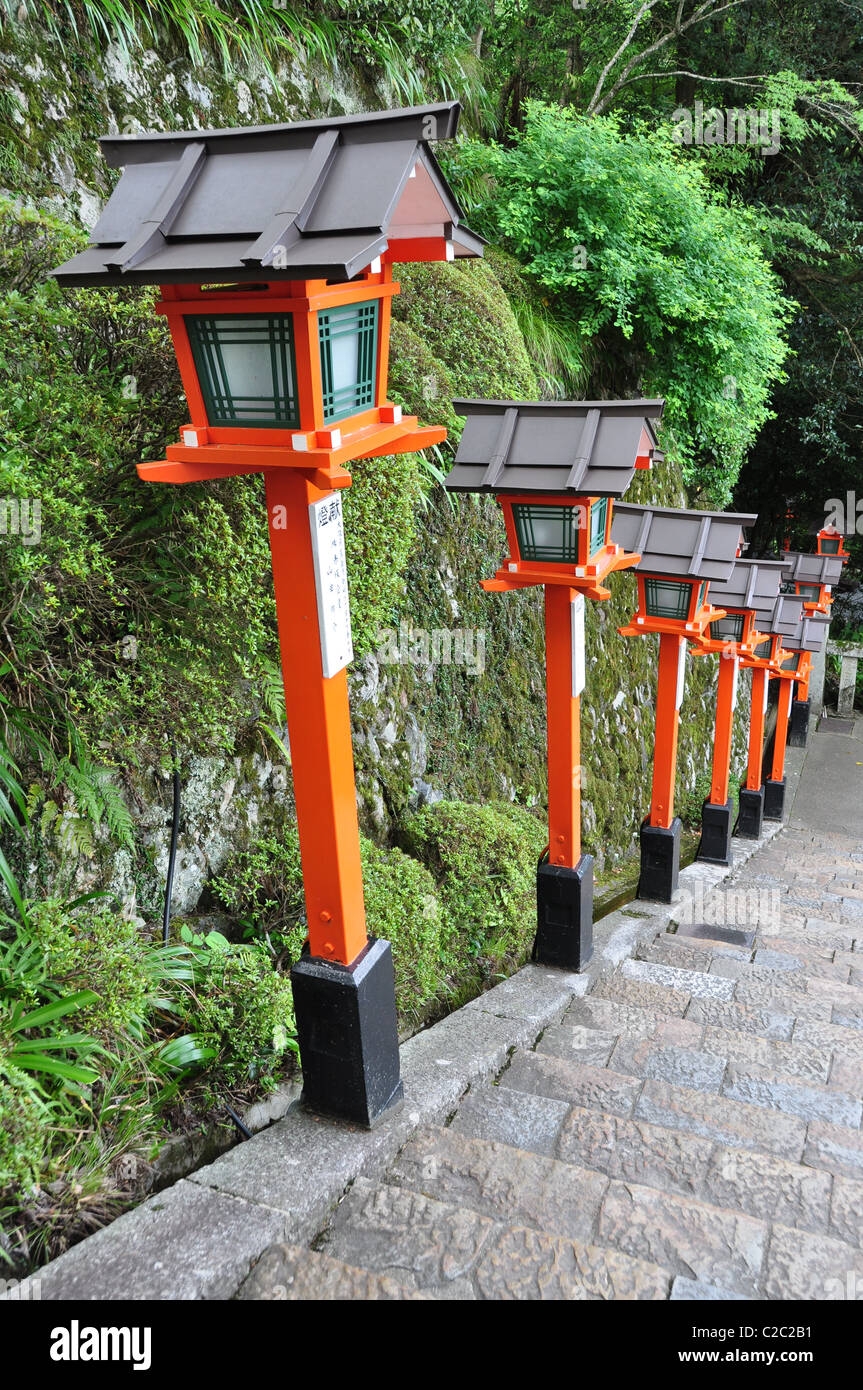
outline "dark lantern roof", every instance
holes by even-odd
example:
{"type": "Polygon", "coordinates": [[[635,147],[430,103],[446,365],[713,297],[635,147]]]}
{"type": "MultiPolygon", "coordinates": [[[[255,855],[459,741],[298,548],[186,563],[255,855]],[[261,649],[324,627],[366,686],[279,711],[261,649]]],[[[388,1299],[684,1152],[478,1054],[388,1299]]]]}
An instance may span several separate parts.
{"type": "Polygon", "coordinates": [[[614,509],[610,539],[628,552],[638,552],[642,558],[635,571],[678,578],[694,578],[712,581],[729,579],[737,559],[737,551],[743,540],[743,528],[755,524],[755,515],[640,506],[632,504],[618,504],[614,509]]]}
{"type": "Polygon", "coordinates": [[[453,467],[444,484],[452,491],[471,492],[564,494],[621,496],[630,484],[639,457],[661,457],[655,432],[665,402],[655,400],[523,402],[457,399],[453,403],[456,412],[467,417],[453,467]]]}
{"type": "Polygon", "coordinates": [[[391,247],[396,259],[411,259],[411,244],[442,238],[457,256],[481,256],[483,240],[461,225],[461,212],[428,142],[455,136],[460,108],[458,101],[420,107],[259,127],[104,137],[100,142],[108,166],[124,170],[92,234],[92,245],[53,273],[61,283],[72,285],[203,283],[215,279],[235,282],[319,278],[348,281],[391,247]]]}

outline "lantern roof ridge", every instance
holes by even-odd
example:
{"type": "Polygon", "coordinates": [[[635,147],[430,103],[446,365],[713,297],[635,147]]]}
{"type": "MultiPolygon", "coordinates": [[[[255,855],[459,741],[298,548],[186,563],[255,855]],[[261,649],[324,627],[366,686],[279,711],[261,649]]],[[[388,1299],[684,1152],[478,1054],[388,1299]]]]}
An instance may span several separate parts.
{"type": "Polygon", "coordinates": [[[781,562],[785,578],[792,581],[832,585],[841,580],[844,566],[844,558],[837,555],[787,551],[781,551],[781,562]]]}
{"type": "Polygon", "coordinates": [[[107,165],[123,171],[91,234],[91,246],[52,272],[59,282],[70,285],[191,284],[316,279],[350,281],[383,255],[394,261],[481,256],[484,240],[462,224],[462,213],[433,153],[431,141],[454,138],[461,106],[454,102],[267,126],[103,136],[100,143],[107,165]]]}
{"type": "Polygon", "coordinates": [[[615,505],[610,539],[628,551],[637,551],[642,557],[636,569],[642,573],[684,578],[728,582],[738,558],[737,553],[743,538],[743,528],[755,524],[756,515],[624,504],[615,505]]]}
{"type": "Polygon", "coordinates": [[[466,419],[454,464],[444,483],[452,491],[621,497],[629,485],[636,468],[663,457],[658,445],[657,428],[664,404],[664,400],[526,401],[456,398],[453,408],[466,419]]]}

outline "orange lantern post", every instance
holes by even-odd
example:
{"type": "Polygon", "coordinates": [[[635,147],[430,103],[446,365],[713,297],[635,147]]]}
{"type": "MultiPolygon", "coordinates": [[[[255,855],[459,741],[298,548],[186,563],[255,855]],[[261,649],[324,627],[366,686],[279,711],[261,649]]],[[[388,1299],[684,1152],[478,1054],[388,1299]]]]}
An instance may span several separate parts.
{"type": "MultiPolygon", "coordinates": [[[[746,783],[740,788],[737,833],[744,838],[760,838],[765,810],[765,788],[763,776],[763,761],[769,678],[779,671],[788,654],[782,647],[780,637],[774,633],[762,634],[752,653],[742,659],[741,666],[752,670],[751,703],[746,783]]],[[[759,612],[758,621],[768,627],[772,626],[772,614],[767,613],[766,618],[759,612]]]]}
{"type": "Polygon", "coordinates": [[[621,545],[636,547],[642,557],[637,568],[638,604],[630,623],[619,631],[625,636],[659,635],[659,652],[651,807],[640,831],[641,867],[637,897],[671,903],[678,884],[681,823],[674,810],[679,720],[684,690],[686,649],[690,642],[700,649],[712,624],[725,617],[725,609],[713,607],[708,596],[711,581],[729,578],[742,542],[742,527],[751,525],[755,517],[625,505],[616,508],[613,537],[621,545]]]}
{"type": "MultiPolygon", "coordinates": [[[[696,652],[719,655],[719,664],[711,790],[702,807],[702,834],[696,858],[728,866],[732,861],[732,841],[734,802],[730,795],[730,765],[739,671],[755,654],[766,635],[756,630],[757,613],[768,605],[771,613],[779,590],[783,569],[782,562],[738,558],[728,579],[711,583],[711,600],[726,609],[726,616],[713,622],[696,652]]],[[[760,748],[759,744],[757,785],[760,789],[760,748]]],[[[763,724],[763,690],[760,696],[760,716],[763,724]]]]}
{"type": "MultiPolygon", "coordinates": [[[[785,552],[782,557],[784,578],[782,592],[802,599],[804,614],[830,614],[833,586],[840,580],[847,557],[839,553],[810,554],[795,552],[785,552]]],[[[791,708],[788,736],[788,746],[805,747],[808,737],[810,708],[808,694],[811,669],[811,655],[801,665],[801,673],[797,682],[791,708]]]]}
{"type": "Polygon", "coordinates": [[[61,283],[73,285],[158,284],[191,416],[163,460],[138,465],[139,476],[149,482],[179,484],[253,473],[263,473],[308,924],[308,947],[291,971],[306,1102],[312,1109],[371,1127],[402,1095],[390,943],[368,937],[365,917],[347,679],[352,652],[341,490],[349,485],[351,460],[418,450],[446,438],[444,429],[423,428],[386,397],[393,262],[481,255],[481,241],[460,224],[458,209],[428,144],[455,135],[459,104],[442,105],[259,128],[106,138],[101,146],[109,164],[124,171],[85,251],[54,273],[61,283]]]}
{"type": "Polygon", "coordinates": [[[593,857],[582,852],[580,699],[586,680],[584,632],[585,598],[603,601],[611,596],[605,583],[612,572],[632,566],[640,558],[610,540],[614,500],[626,490],[637,468],[648,468],[660,455],[654,430],[662,412],[662,401],[623,401],[522,403],[473,400],[453,403],[467,418],[455,462],[445,484],[452,491],[494,493],[502,506],[509,552],[501,568],[482,584],[486,590],[500,592],[545,586],[546,675],[549,842],[537,871],[537,932],[533,958],[544,964],[579,970],[589,961],[592,949],[593,857]]]}
{"type": "Polygon", "coordinates": [[[782,651],[776,651],[777,660],[770,676],[780,682],[770,777],[765,780],[764,818],[777,820],[783,819],[786,787],[785,765],[792,701],[796,682],[808,681],[812,652],[821,649],[825,643],[829,621],[829,614],[808,611],[800,599],[782,596],[777,604],[776,623],[781,628],[784,619],[791,630],[781,636],[782,651]]]}

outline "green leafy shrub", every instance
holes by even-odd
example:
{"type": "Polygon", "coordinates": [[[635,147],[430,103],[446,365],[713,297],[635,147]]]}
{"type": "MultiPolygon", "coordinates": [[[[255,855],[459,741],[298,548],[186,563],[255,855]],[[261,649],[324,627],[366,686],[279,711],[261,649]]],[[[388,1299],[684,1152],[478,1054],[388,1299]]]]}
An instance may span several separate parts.
{"type": "Polygon", "coordinates": [[[113,909],[91,903],[72,910],[58,899],[47,899],[29,906],[29,935],[43,953],[48,975],[66,991],[88,989],[97,997],[81,1011],[81,1025],[109,1044],[125,1037],[141,1041],[152,1024],[152,1016],[161,1009],[177,1013],[178,1001],[171,993],[178,982],[192,979],[187,949],[158,946],[146,941],[136,926],[113,909]]]}
{"type": "Polygon", "coordinates": [[[0,1195],[9,1188],[30,1188],[44,1181],[48,1164],[48,1149],[51,1115],[50,1108],[39,1094],[37,1086],[27,1074],[14,1066],[0,1063],[0,1195]]]}
{"type": "MultiPolygon", "coordinates": [[[[425,867],[398,849],[380,849],[364,837],[360,838],[368,935],[389,940],[393,951],[397,1007],[404,1022],[419,1019],[422,1009],[442,988],[444,972],[441,934],[442,914],[435,883],[425,867]]],[[[232,857],[221,876],[210,885],[219,901],[251,929],[262,933],[282,964],[298,958],[307,933],[298,833],[292,828],[281,839],[264,838],[250,850],[232,857]]]]}
{"type": "Polygon", "coordinates": [[[527,809],[508,803],[474,804],[442,800],[424,807],[405,824],[406,846],[427,865],[438,884],[446,916],[446,950],[451,967],[457,972],[464,969],[468,957],[485,957],[496,970],[505,963],[520,964],[526,959],[535,931],[535,901],[536,865],[548,839],[541,823],[527,809]]]}
{"type": "Polygon", "coordinates": [[[366,839],[361,845],[368,934],[390,941],[392,949],[396,982],[396,999],[399,1015],[405,1023],[416,1023],[421,1016],[423,1008],[443,989],[446,965],[442,940],[443,914],[434,878],[423,865],[397,848],[382,850],[366,839]]]}
{"type": "Polygon", "coordinates": [[[210,1102],[216,1100],[212,1087],[222,1082],[245,1091],[255,1082],[265,1090],[272,1089],[288,1055],[295,1051],[293,1002],[289,977],[277,973],[264,943],[254,941],[244,944],[231,944],[217,932],[210,932],[203,941],[195,940],[187,929],[184,935],[193,948],[195,978],[186,1008],[185,1021],[202,1048],[214,1055],[207,1072],[210,1102]]]}

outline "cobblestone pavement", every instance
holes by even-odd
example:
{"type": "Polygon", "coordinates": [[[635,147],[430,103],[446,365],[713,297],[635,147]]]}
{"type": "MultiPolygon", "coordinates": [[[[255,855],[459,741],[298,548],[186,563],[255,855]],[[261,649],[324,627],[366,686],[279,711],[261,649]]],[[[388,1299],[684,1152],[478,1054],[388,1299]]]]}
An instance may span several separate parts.
{"type": "MultiPolygon", "coordinates": [[[[721,886],[698,898],[696,920],[684,902],[671,922],[570,1005],[561,1021],[513,1052],[496,1076],[472,1086],[445,1123],[416,1130],[380,1179],[356,1178],[311,1246],[276,1244],[265,1251],[240,1289],[242,1299],[852,1299],[863,1282],[863,846],[853,819],[844,831],[806,828],[807,787],[820,771],[817,756],[806,769],[790,824],[721,886]]],[[[823,744],[814,740],[833,761],[863,749],[856,738],[845,751],[823,744]]],[[[850,785],[835,788],[839,810],[850,785]]]]}

